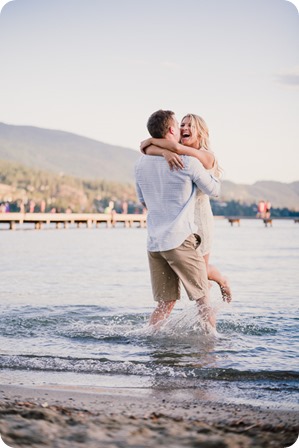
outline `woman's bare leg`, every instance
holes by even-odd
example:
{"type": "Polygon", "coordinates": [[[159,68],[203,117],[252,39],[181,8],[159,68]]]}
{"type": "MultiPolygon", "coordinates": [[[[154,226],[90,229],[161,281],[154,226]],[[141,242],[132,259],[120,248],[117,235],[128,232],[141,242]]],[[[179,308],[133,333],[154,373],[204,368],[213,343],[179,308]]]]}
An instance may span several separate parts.
{"type": "Polygon", "coordinates": [[[213,265],[209,265],[209,254],[205,254],[204,257],[206,263],[207,269],[208,279],[215,282],[219,285],[221,292],[223,300],[224,301],[231,302],[232,299],[230,286],[227,277],[223,276],[219,270],[213,265]]]}

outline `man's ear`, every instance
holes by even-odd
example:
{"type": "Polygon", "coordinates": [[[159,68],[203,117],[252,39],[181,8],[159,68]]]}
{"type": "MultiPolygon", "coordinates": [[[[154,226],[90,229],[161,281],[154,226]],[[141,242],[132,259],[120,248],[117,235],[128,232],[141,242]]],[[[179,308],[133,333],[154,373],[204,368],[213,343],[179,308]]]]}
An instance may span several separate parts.
{"type": "Polygon", "coordinates": [[[174,135],[174,131],[175,133],[174,128],[175,127],[170,126],[169,129],[169,133],[173,135],[174,135]]]}

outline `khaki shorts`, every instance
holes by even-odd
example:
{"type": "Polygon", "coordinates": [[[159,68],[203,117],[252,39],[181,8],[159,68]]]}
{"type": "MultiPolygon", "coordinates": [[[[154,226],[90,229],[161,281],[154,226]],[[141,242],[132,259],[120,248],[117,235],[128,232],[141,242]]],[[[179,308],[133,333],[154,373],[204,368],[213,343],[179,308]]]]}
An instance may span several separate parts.
{"type": "Polygon", "coordinates": [[[179,247],[171,250],[159,252],[148,252],[149,264],[150,269],[153,294],[155,301],[172,301],[180,299],[180,279],[190,300],[197,300],[208,296],[209,290],[206,266],[203,256],[197,249],[199,245],[200,238],[196,235],[191,234],[179,247]]]}

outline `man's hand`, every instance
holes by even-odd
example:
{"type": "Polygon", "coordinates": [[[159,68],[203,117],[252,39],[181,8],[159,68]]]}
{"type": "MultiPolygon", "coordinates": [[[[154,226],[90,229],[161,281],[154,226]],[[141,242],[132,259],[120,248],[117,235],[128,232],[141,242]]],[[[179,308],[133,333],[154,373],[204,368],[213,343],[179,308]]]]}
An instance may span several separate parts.
{"type": "Polygon", "coordinates": [[[163,156],[166,160],[168,163],[171,170],[177,170],[185,168],[182,160],[180,156],[173,152],[166,150],[163,151],[163,156]]]}

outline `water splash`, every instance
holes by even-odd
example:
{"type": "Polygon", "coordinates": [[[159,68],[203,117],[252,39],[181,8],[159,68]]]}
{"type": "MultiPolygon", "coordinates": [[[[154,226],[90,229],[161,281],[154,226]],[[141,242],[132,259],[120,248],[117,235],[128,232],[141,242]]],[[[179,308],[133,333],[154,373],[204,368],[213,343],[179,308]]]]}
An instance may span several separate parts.
{"type": "Polygon", "coordinates": [[[190,341],[190,337],[195,340],[207,341],[218,337],[218,333],[202,315],[201,311],[195,303],[190,306],[188,306],[181,310],[172,313],[167,319],[155,325],[151,325],[147,324],[130,332],[130,335],[141,336],[145,336],[163,338],[167,337],[172,338],[177,341],[178,339],[182,341],[186,339],[186,340],[190,341]]]}

